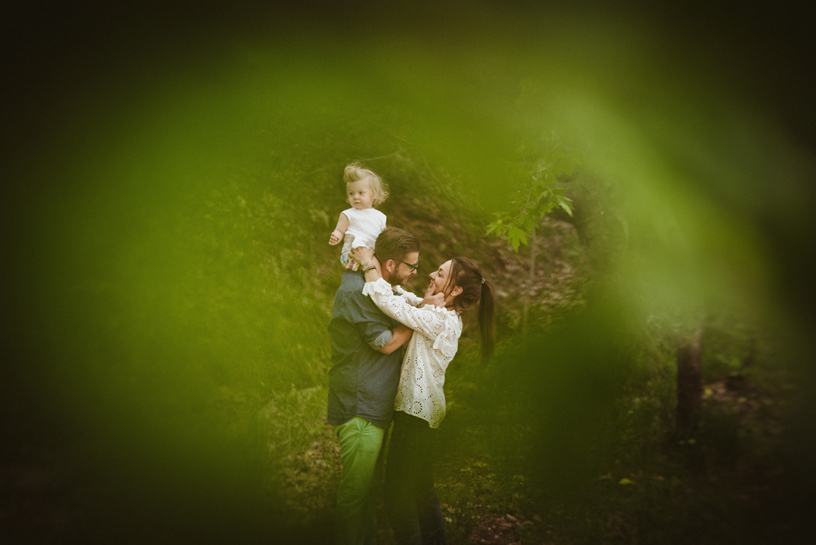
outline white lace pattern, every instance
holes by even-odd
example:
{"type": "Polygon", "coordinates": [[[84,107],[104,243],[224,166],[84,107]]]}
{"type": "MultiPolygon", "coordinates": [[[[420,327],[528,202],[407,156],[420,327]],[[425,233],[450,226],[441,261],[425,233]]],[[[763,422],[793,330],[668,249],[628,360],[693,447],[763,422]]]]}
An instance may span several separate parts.
{"type": "Polygon", "coordinates": [[[457,352],[458,340],[462,332],[462,320],[455,311],[428,305],[417,309],[422,299],[398,288],[400,295],[394,294],[391,286],[382,278],[374,282],[367,282],[363,288],[363,294],[368,295],[385,314],[414,330],[412,337],[408,343],[402,367],[397,396],[395,400],[395,409],[428,421],[431,428],[437,428],[446,414],[445,398],[443,389],[446,369],[457,352]]]}
{"type": "Polygon", "coordinates": [[[394,292],[398,295],[402,297],[410,304],[415,307],[419,307],[423,299],[419,297],[411,292],[404,290],[399,284],[393,287],[394,292]]]}

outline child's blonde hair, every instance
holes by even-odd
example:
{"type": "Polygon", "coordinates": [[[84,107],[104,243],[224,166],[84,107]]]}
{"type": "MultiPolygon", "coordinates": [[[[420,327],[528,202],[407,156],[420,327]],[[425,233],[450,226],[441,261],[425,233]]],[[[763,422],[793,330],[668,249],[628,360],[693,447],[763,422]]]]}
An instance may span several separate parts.
{"type": "Polygon", "coordinates": [[[366,179],[368,180],[368,184],[374,196],[372,206],[376,207],[385,201],[389,195],[388,187],[378,175],[372,171],[363,167],[359,162],[355,161],[344,168],[344,183],[351,183],[366,179]]]}

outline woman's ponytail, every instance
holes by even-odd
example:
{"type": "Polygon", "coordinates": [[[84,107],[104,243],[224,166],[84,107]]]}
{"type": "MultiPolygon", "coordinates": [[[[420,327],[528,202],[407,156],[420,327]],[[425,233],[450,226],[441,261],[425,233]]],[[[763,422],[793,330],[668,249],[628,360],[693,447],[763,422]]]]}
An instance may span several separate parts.
{"type": "Polygon", "coordinates": [[[495,331],[494,314],[494,295],[492,285],[484,279],[482,279],[480,303],[479,316],[479,323],[481,338],[482,363],[486,366],[492,357],[494,349],[494,335],[495,331]]]}
{"type": "Polygon", "coordinates": [[[494,295],[492,285],[484,279],[476,262],[468,258],[460,257],[454,257],[452,261],[450,277],[454,285],[462,288],[462,292],[455,298],[454,305],[461,310],[465,310],[478,300],[480,305],[479,314],[479,325],[481,340],[481,356],[482,362],[485,366],[492,357],[494,349],[494,295]]]}

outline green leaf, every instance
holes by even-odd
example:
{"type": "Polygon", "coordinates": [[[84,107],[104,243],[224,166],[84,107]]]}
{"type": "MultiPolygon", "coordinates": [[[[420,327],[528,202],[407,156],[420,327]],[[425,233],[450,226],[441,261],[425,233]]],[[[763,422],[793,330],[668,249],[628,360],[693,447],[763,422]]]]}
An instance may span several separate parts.
{"type": "Polygon", "coordinates": [[[632,485],[633,483],[632,481],[626,478],[622,478],[619,482],[618,484],[623,485],[632,485]]]}
{"type": "Polygon", "coordinates": [[[571,199],[559,195],[556,198],[558,202],[558,206],[559,206],[568,214],[572,217],[572,208],[570,204],[572,202],[571,199]]]}
{"type": "Polygon", "coordinates": [[[517,252],[520,245],[521,244],[527,245],[527,236],[526,232],[516,227],[511,227],[508,232],[507,235],[514,250],[517,252]]]}
{"type": "Polygon", "coordinates": [[[571,207],[566,203],[562,202],[558,204],[569,216],[573,215],[571,207]]]}

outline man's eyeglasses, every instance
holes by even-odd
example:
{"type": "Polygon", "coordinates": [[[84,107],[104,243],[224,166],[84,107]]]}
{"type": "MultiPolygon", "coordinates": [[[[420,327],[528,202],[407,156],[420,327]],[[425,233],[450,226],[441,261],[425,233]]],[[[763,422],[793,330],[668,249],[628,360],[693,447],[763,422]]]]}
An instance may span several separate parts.
{"type": "Polygon", "coordinates": [[[400,261],[407,266],[413,271],[417,271],[419,265],[418,261],[416,264],[411,264],[404,261],[400,261]]]}

